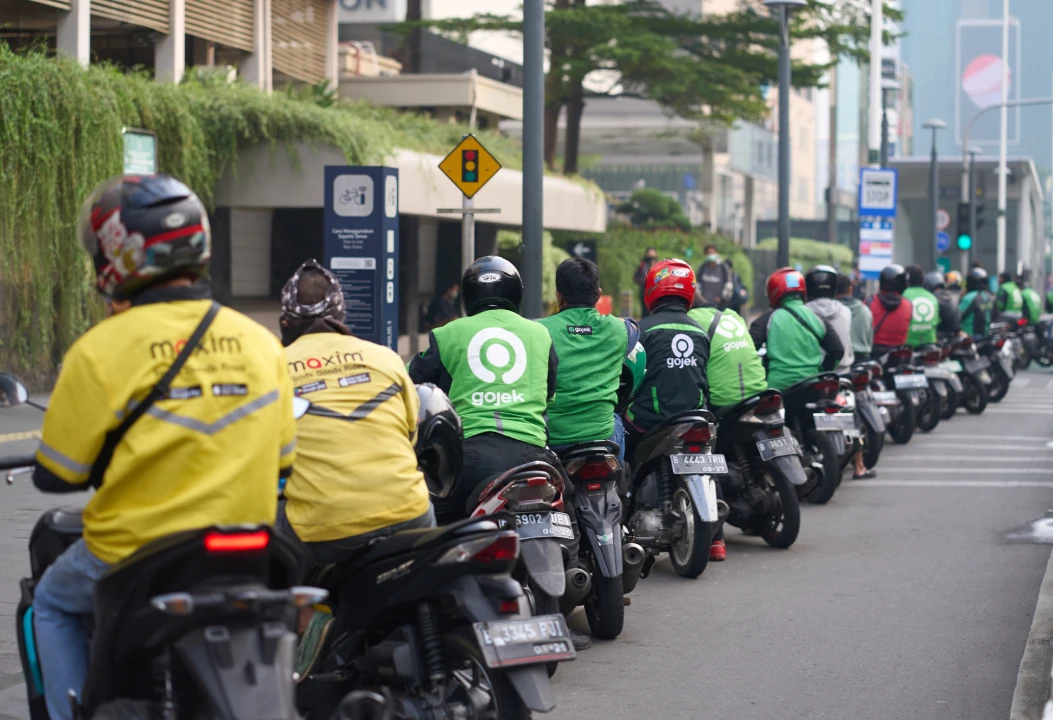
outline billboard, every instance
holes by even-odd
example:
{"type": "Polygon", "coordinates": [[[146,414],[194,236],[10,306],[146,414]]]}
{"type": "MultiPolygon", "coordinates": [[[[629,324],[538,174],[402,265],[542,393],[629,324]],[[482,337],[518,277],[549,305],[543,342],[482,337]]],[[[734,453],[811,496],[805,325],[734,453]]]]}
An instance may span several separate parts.
{"type": "Polygon", "coordinates": [[[363,24],[390,23],[400,22],[406,19],[407,7],[407,0],[339,0],[339,23],[359,23],[363,24]]]}
{"type": "MultiPolygon", "coordinates": [[[[958,21],[956,35],[956,74],[955,135],[957,144],[961,146],[966,126],[974,115],[983,109],[1001,104],[1003,62],[1002,57],[1002,20],[973,19],[958,21]]],[[[1019,100],[1022,81],[1020,26],[1018,19],[1011,18],[1008,51],[1009,73],[1009,100],[1019,100]]],[[[1000,112],[995,108],[976,120],[969,137],[969,145],[989,146],[1000,144],[1000,112]]],[[[1018,108],[1010,108],[1008,119],[1009,144],[1016,145],[1020,143],[1020,113],[1018,108]]]]}

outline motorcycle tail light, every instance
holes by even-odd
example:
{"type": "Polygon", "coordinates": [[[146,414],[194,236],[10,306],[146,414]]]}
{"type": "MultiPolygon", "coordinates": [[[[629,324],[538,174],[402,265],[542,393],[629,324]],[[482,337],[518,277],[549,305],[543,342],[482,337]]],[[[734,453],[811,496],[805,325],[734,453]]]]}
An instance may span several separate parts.
{"type": "Polygon", "coordinates": [[[838,413],[841,409],[840,405],[833,404],[835,405],[830,405],[824,408],[824,412],[827,414],[834,414],[838,413]]]}
{"type": "Polygon", "coordinates": [[[993,344],[996,348],[1001,349],[1005,344],[1006,340],[1004,337],[1000,337],[995,339],[993,344]]]}
{"type": "Polygon", "coordinates": [[[1023,317],[1022,317],[1017,320],[1017,326],[1020,327],[1025,327],[1027,324],[1027,319],[1023,317]]]}
{"type": "Polygon", "coordinates": [[[503,600],[498,607],[501,614],[513,614],[519,612],[519,604],[517,600],[503,600]]]}
{"type": "Polygon", "coordinates": [[[940,350],[936,350],[927,352],[923,356],[923,360],[925,364],[930,365],[935,365],[939,363],[941,358],[942,354],[940,350]]]}
{"type": "Polygon", "coordinates": [[[869,370],[857,374],[853,376],[853,385],[856,390],[866,390],[869,386],[870,381],[872,376],[869,370]]]}
{"type": "Polygon", "coordinates": [[[890,355],[891,361],[900,362],[910,361],[912,354],[912,350],[909,348],[906,348],[894,351],[890,355]]]}
{"type": "Polygon", "coordinates": [[[754,414],[759,415],[766,415],[776,413],[783,408],[782,396],[779,394],[774,394],[760,400],[754,410],[754,414]]]}
{"type": "Polygon", "coordinates": [[[512,565],[519,556],[519,538],[515,531],[504,531],[495,536],[489,536],[468,541],[457,545],[451,548],[438,558],[436,564],[455,564],[473,561],[485,566],[500,564],[512,565]]]}
{"type": "Polygon", "coordinates": [[[602,489],[602,483],[588,483],[586,486],[586,490],[590,492],[598,491],[602,489]]]}
{"type": "Polygon", "coordinates": [[[612,468],[605,462],[595,462],[593,463],[588,463],[582,467],[578,474],[579,478],[587,480],[599,478],[605,478],[611,474],[612,468]]]}
{"type": "Polygon", "coordinates": [[[258,530],[260,531],[235,533],[207,532],[204,538],[204,545],[206,550],[213,553],[228,552],[248,552],[266,549],[269,545],[270,535],[267,530],[258,530]]]}
{"type": "Polygon", "coordinates": [[[823,380],[818,382],[814,385],[814,389],[821,395],[834,394],[840,389],[840,382],[837,380],[823,380]]]}
{"type": "Polygon", "coordinates": [[[708,424],[701,424],[697,425],[693,425],[678,436],[685,442],[703,444],[710,442],[713,436],[712,427],[708,424]]]}
{"type": "Polygon", "coordinates": [[[519,505],[543,502],[549,503],[557,496],[557,489],[544,477],[536,477],[515,482],[510,484],[500,491],[499,496],[505,500],[519,505]]]}

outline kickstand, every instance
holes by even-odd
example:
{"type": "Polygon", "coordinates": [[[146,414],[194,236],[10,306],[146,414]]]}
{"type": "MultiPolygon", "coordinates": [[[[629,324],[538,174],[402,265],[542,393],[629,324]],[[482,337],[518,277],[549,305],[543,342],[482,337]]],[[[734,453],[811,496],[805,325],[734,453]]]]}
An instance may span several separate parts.
{"type": "Polygon", "coordinates": [[[647,577],[656,561],[655,555],[648,553],[647,555],[641,571],[640,578],[643,579],[647,577]]]}

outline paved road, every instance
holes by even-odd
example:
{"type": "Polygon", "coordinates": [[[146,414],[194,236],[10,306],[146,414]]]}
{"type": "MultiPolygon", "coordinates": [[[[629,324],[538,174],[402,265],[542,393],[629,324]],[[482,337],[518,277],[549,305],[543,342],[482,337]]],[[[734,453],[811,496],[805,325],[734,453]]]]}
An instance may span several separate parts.
{"type": "MultiPolygon", "coordinates": [[[[551,720],[725,717],[741,720],[836,719],[990,720],[1008,717],[1017,672],[1050,549],[1041,545],[1010,543],[1006,534],[1053,509],[1053,375],[1028,371],[1017,378],[1008,397],[979,418],[963,414],[905,447],[886,446],[877,481],[845,482],[829,506],[805,506],[800,541],[789,551],[771,550],[755,539],[729,532],[729,561],[711,566],[697,582],[681,580],[662,561],[633,594],[623,636],[613,643],[599,642],[576,662],[562,666],[556,679],[559,705],[551,720]]],[[[54,502],[22,484],[1,491],[0,580],[8,589],[0,598],[0,720],[26,717],[19,680],[12,618],[18,577],[26,570],[25,542],[38,513],[54,502]]],[[[28,427],[37,419],[25,408],[15,417],[0,413],[0,434],[28,427]]],[[[31,445],[0,445],[5,455],[31,445]]]]}

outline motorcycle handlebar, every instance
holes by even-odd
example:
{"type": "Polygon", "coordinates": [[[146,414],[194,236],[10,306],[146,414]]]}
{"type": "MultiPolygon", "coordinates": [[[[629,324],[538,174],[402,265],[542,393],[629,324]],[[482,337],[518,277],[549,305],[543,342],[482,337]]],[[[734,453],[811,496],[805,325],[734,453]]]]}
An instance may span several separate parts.
{"type": "Polygon", "coordinates": [[[36,460],[34,455],[27,455],[23,456],[7,456],[0,458],[0,470],[9,470],[26,467],[31,467],[35,465],[36,460]]]}

